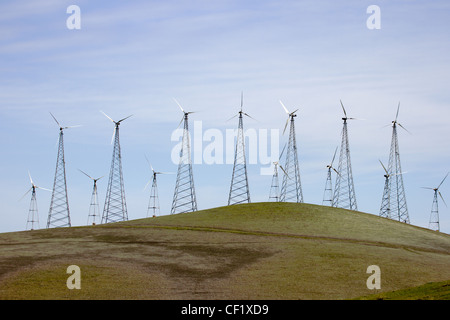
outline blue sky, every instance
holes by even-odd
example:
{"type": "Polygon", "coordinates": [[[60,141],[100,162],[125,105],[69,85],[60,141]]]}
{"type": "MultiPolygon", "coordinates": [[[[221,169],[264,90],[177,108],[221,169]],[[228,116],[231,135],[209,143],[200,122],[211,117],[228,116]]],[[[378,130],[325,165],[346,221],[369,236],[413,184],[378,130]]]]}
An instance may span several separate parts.
{"type": "MultiPolygon", "coordinates": [[[[340,140],[342,110],[339,103],[341,98],[350,117],[365,119],[349,122],[349,134],[358,210],[378,215],[384,183],[383,170],[377,160],[388,161],[391,134],[390,124],[401,101],[399,120],[412,134],[399,130],[400,150],[410,219],[412,224],[427,228],[433,193],[421,186],[436,186],[450,169],[449,115],[450,49],[450,4],[445,1],[106,1],[3,1],[0,5],[0,95],[1,139],[0,232],[25,230],[30,197],[19,200],[29,187],[28,169],[39,186],[52,188],[57,149],[58,128],[51,117],[49,111],[65,126],[83,125],[65,132],[66,165],[72,225],[86,225],[92,184],[78,169],[95,176],[108,175],[112,151],[111,140],[113,125],[100,113],[101,109],[116,120],[134,114],[120,126],[126,194],[130,220],[146,217],[149,189],[143,190],[151,176],[144,154],[157,170],[176,172],[176,165],[171,160],[171,152],[176,143],[170,137],[183,116],[172,98],[176,98],[186,110],[199,111],[191,116],[191,128],[199,120],[204,130],[215,129],[222,131],[237,127],[237,120],[227,121],[239,110],[241,90],[244,92],[244,109],[257,120],[245,119],[244,126],[249,129],[283,129],[286,116],[278,101],[282,100],[289,109],[299,108],[296,127],[304,201],[321,205],[326,176],[326,166],[340,140]],[[77,4],[81,10],[81,30],[69,30],[66,26],[67,6],[77,4]],[[381,11],[381,30],[369,30],[366,26],[367,6],[377,4],[381,11]]],[[[193,165],[199,210],[226,205],[232,170],[231,164],[203,164],[193,165]]],[[[261,164],[253,164],[248,166],[252,202],[267,201],[272,176],[260,175],[261,164]]],[[[162,214],[169,213],[175,184],[175,175],[160,176],[158,181],[162,214]]],[[[38,198],[40,226],[45,227],[51,194],[39,189],[38,198]]],[[[441,231],[450,233],[450,209],[440,204],[441,231]]],[[[107,180],[99,180],[100,210],[103,206],[107,180]]],[[[440,188],[444,197],[450,205],[450,179],[440,188]]],[[[280,146],[288,138],[280,135],[280,146]]]]}

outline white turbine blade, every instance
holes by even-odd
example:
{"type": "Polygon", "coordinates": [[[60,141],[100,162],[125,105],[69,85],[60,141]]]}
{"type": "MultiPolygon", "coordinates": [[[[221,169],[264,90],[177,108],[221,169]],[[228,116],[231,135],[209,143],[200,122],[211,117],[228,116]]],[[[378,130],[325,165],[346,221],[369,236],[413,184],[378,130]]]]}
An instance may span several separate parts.
{"type": "Polygon", "coordinates": [[[183,113],[185,112],[179,103],[174,97],[173,99],[179,107],[183,113]]]}
{"type": "Polygon", "coordinates": [[[345,117],[346,119],[347,117],[346,110],[345,109],[341,100],[340,99],[340,103],[342,107],[345,117]]]}
{"type": "Polygon", "coordinates": [[[114,127],[113,133],[111,141],[111,145],[112,145],[114,140],[116,131],[116,127],[114,127]]]}
{"type": "Polygon", "coordinates": [[[32,185],[34,185],[34,184],[29,171],[28,172],[29,178],[32,185]]]}
{"type": "Polygon", "coordinates": [[[283,136],[285,132],[290,119],[289,116],[288,118],[285,125],[283,132],[283,136]]]}
{"type": "Polygon", "coordinates": [[[282,156],[284,152],[287,145],[287,143],[286,143],[283,148],[281,153],[279,157],[281,159],[282,156]]]}
{"type": "Polygon", "coordinates": [[[177,127],[178,128],[179,128],[184,119],[184,115],[181,120],[180,121],[180,122],[177,127]]]}
{"type": "Polygon", "coordinates": [[[51,112],[49,112],[50,114],[53,118],[60,128],[61,128],[61,125],[60,124],[51,112]]]}
{"type": "Polygon", "coordinates": [[[390,176],[395,176],[405,174],[408,172],[406,171],[404,172],[396,173],[390,176]]]}
{"type": "Polygon", "coordinates": [[[65,129],[74,128],[78,127],[82,127],[82,125],[77,125],[73,126],[67,126],[62,129],[65,129]]]}
{"type": "Polygon", "coordinates": [[[115,121],[110,117],[102,111],[99,112],[103,113],[111,122],[115,123],[115,121]]]}
{"type": "Polygon", "coordinates": [[[153,179],[150,179],[145,186],[143,190],[144,191],[145,191],[147,187],[152,180],[153,179]]]}
{"type": "Polygon", "coordinates": [[[131,117],[132,116],[134,115],[130,115],[116,122],[119,123],[131,117]]]}
{"type": "Polygon", "coordinates": [[[399,101],[397,111],[395,119],[395,122],[397,122],[399,111],[400,103],[399,101]]]}
{"type": "Polygon", "coordinates": [[[422,187],[420,188],[427,189],[434,190],[434,188],[428,187],[422,187]]]}
{"type": "Polygon", "coordinates": [[[236,115],[232,117],[225,121],[229,121],[236,117],[237,117],[237,113],[236,115]]]}
{"type": "Polygon", "coordinates": [[[296,110],[290,113],[290,115],[292,115],[296,113],[299,109],[296,109],[296,110]]]}
{"type": "Polygon", "coordinates": [[[252,117],[248,114],[243,112],[243,114],[252,119],[256,121],[258,121],[252,117]]]}
{"type": "Polygon", "coordinates": [[[338,149],[338,145],[335,150],[335,152],[332,160],[330,165],[331,167],[333,163],[335,159],[335,157],[338,149]]]}
{"type": "Polygon", "coordinates": [[[288,178],[291,179],[287,173],[281,165],[279,165],[279,166],[288,178]]]}
{"type": "Polygon", "coordinates": [[[342,175],[333,167],[332,168],[336,173],[337,174],[340,176],[342,175]]]}
{"type": "Polygon", "coordinates": [[[240,109],[242,112],[243,104],[243,93],[241,90],[241,102],[240,109]]]}
{"type": "Polygon", "coordinates": [[[93,178],[86,173],[80,169],[78,169],[78,170],[91,179],[95,180],[93,178]]]}
{"type": "Polygon", "coordinates": [[[384,165],[381,161],[380,159],[379,161],[387,175],[389,174],[384,165]]]}
{"type": "Polygon", "coordinates": [[[45,188],[37,186],[35,187],[46,191],[52,192],[52,190],[45,188]]]}
{"type": "Polygon", "coordinates": [[[289,115],[289,111],[288,110],[282,102],[281,100],[279,101],[282,106],[287,114],[289,115]]]}
{"type": "Polygon", "coordinates": [[[32,189],[32,186],[31,188],[17,201],[21,201],[32,189]]]}
{"type": "Polygon", "coordinates": [[[447,208],[447,205],[443,197],[442,196],[441,192],[440,191],[438,192],[442,200],[446,206],[447,208]]]}
{"type": "Polygon", "coordinates": [[[445,180],[449,174],[448,172],[447,174],[437,188],[438,190],[439,188],[445,180]]]}
{"type": "Polygon", "coordinates": [[[154,171],[154,170],[146,155],[144,155],[148,164],[152,171],[153,173],[154,171]]]}
{"type": "Polygon", "coordinates": [[[409,131],[403,126],[399,123],[397,123],[399,126],[407,132],[411,134],[411,132],[409,131]]]}

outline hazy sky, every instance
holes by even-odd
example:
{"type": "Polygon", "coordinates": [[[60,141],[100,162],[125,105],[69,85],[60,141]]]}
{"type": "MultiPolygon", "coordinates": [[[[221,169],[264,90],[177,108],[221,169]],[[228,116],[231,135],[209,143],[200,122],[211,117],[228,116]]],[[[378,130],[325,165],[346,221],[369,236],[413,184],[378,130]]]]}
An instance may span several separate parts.
{"type": "MultiPolygon", "coordinates": [[[[384,184],[383,170],[379,162],[388,162],[391,134],[390,125],[400,101],[399,122],[411,132],[398,131],[407,202],[411,224],[428,228],[433,192],[420,187],[436,187],[450,169],[449,117],[450,113],[450,3],[446,1],[284,1],[66,1],[58,0],[30,1],[9,1],[0,3],[0,95],[1,139],[0,232],[25,230],[30,196],[18,201],[29,188],[28,169],[38,185],[51,189],[53,184],[59,129],[51,117],[49,111],[65,126],[82,125],[65,131],[66,169],[72,225],[86,225],[93,184],[78,169],[97,177],[106,175],[99,183],[100,210],[103,206],[112,152],[111,137],[114,126],[99,110],[118,120],[132,114],[120,127],[126,196],[130,220],[146,217],[150,189],[143,190],[151,175],[144,154],[157,170],[176,172],[177,166],[171,159],[172,149],[178,144],[170,139],[182,116],[173,96],[188,110],[198,112],[191,115],[191,128],[203,129],[192,137],[201,148],[194,151],[202,155],[209,142],[202,135],[208,132],[223,133],[237,126],[237,119],[226,121],[239,111],[241,91],[244,93],[244,110],[257,120],[245,118],[244,126],[261,134],[266,130],[280,130],[279,144],[283,146],[288,136],[281,134],[287,117],[278,100],[292,110],[299,108],[296,127],[304,201],[321,205],[326,177],[326,168],[340,139],[342,110],[339,101],[343,101],[349,116],[362,119],[349,122],[349,136],[358,210],[378,215],[384,184]],[[81,10],[81,29],[68,29],[66,21],[71,15],[66,9],[75,3],[81,10]],[[366,11],[371,4],[380,7],[380,29],[369,29],[366,23],[371,14],[366,11]]],[[[232,173],[232,164],[209,164],[202,162],[193,168],[199,209],[226,205],[232,173]]],[[[249,165],[249,182],[252,202],[268,201],[272,176],[260,174],[265,164],[259,163],[249,165]]],[[[170,212],[176,175],[158,176],[158,180],[162,215],[170,212]]],[[[41,229],[46,225],[51,193],[39,189],[37,197],[41,229]]],[[[440,202],[441,231],[450,233],[450,209],[440,202]]],[[[442,194],[450,206],[450,178],[441,187],[442,194]]]]}

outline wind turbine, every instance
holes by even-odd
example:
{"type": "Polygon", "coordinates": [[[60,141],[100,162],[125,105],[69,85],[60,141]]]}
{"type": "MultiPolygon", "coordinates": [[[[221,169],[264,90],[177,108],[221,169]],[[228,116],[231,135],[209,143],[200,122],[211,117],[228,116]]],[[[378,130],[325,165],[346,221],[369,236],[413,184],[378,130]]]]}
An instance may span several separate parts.
{"type": "Polygon", "coordinates": [[[93,178],[89,175],[83,171],[79,169],[80,173],[81,172],[93,181],[93,189],[92,193],[91,198],[89,213],[87,223],[89,226],[91,217],[92,217],[92,225],[96,225],[96,220],[97,214],[98,216],[100,212],[99,209],[98,197],[97,188],[97,181],[104,177],[103,176],[98,178],[93,178]]]}
{"type": "Polygon", "coordinates": [[[243,115],[253,119],[249,114],[243,112],[243,94],[241,91],[241,99],[240,110],[236,115],[229,119],[230,120],[237,116],[239,117],[237,135],[236,139],[234,163],[229,195],[228,201],[228,205],[238,204],[248,202],[246,203],[251,203],[249,188],[247,170],[246,162],[245,143],[245,139],[243,125],[243,115]]]}
{"type": "Polygon", "coordinates": [[[152,179],[148,181],[148,182],[144,188],[144,190],[146,189],[150,182],[152,182],[150,196],[147,213],[147,217],[149,217],[150,212],[152,217],[155,217],[160,214],[160,210],[158,193],[157,182],[157,175],[160,174],[174,174],[171,172],[161,172],[155,171],[146,156],[146,159],[150,168],[152,172],[152,179]]]}
{"type": "Polygon", "coordinates": [[[297,116],[296,113],[299,110],[297,109],[291,113],[285,106],[282,101],[279,101],[281,105],[285,111],[288,117],[283,131],[283,135],[285,132],[288,124],[290,121],[290,129],[286,155],[285,166],[284,166],[286,174],[284,175],[282,185],[280,199],[281,202],[291,202],[303,203],[303,196],[301,184],[300,173],[298,159],[298,154],[296,142],[294,118],[297,116]]]}
{"type": "Polygon", "coordinates": [[[438,204],[438,199],[437,195],[439,194],[439,195],[446,206],[447,206],[443,197],[439,189],[449,174],[448,172],[447,174],[438,186],[434,188],[428,187],[421,187],[425,189],[430,189],[434,191],[434,196],[432,206],[430,219],[429,224],[429,228],[436,231],[440,231],[439,221],[438,204]]]}
{"type": "Polygon", "coordinates": [[[176,183],[171,210],[171,214],[190,212],[197,211],[197,203],[194,184],[191,158],[190,139],[189,135],[188,116],[195,112],[189,111],[185,111],[175,98],[174,100],[184,114],[178,126],[179,127],[184,120],[184,125],[181,149],[180,152],[180,157],[178,167],[176,183]]]}
{"type": "Polygon", "coordinates": [[[126,203],[122,169],[122,160],[119,136],[119,127],[122,122],[133,115],[130,115],[117,121],[115,121],[110,117],[101,111],[114,125],[113,137],[114,145],[109,178],[102,219],[102,223],[107,223],[111,222],[124,221],[128,220],[128,216],[126,203]]]}
{"type": "Polygon", "coordinates": [[[385,181],[389,184],[385,188],[384,193],[389,192],[389,195],[384,194],[380,212],[380,216],[388,217],[402,222],[409,223],[409,218],[404,187],[400,158],[400,154],[398,140],[397,125],[409,133],[409,131],[402,125],[398,121],[400,103],[399,102],[397,109],[395,120],[392,121],[392,135],[389,159],[388,168],[384,168],[390,178],[385,181]],[[389,201],[389,203],[384,203],[385,201],[389,201]]]}
{"type": "MultiPolygon", "coordinates": [[[[274,167],[274,172],[273,174],[271,187],[269,197],[269,201],[279,202],[280,198],[279,188],[278,169],[278,165],[282,171],[283,171],[286,176],[287,174],[283,167],[279,164],[279,160],[278,160],[274,162],[273,161],[274,167]]],[[[281,158],[283,154],[286,147],[286,145],[285,145],[279,157],[280,158],[281,158]]]]}
{"type": "Polygon", "coordinates": [[[384,175],[385,179],[385,183],[382,200],[380,211],[380,216],[387,218],[392,219],[392,207],[397,208],[399,207],[399,203],[395,201],[392,202],[391,200],[394,195],[394,201],[396,198],[398,193],[392,193],[391,184],[391,178],[402,174],[407,172],[393,173],[389,173],[389,172],[381,161],[380,159],[379,161],[385,173],[384,175]]]}
{"type": "Polygon", "coordinates": [[[20,200],[22,200],[27,194],[31,192],[31,199],[30,203],[28,216],[26,228],[28,231],[28,227],[31,222],[31,229],[29,230],[34,230],[35,228],[35,222],[37,226],[38,229],[39,227],[39,219],[37,203],[36,196],[36,189],[40,189],[44,190],[49,191],[51,192],[52,190],[37,186],[33,181],[29,172],[28,173],[31,185],[31,188],[24,194],[20,200]]]}
{"type": "Polygon", "coordinates": [[[50,111],[50,114],[59,127],[60,131],[58,145],[58,150],[54,181],[52,194],[47,223],[47,228],[54,227],[71,227],[69,204],[68,203],[67,187],[64,152],[63,131],[70,128],[78,127],[80,126],[69,126],[63,127],[50,111]]]}
{"type": "Polygon", "coordinates": [[[339,175],[339,173],[333,166],[333,165],[338,148],[339,147],[336,147],[335,152],[333,156],[332,161],[326,166],[327,170],[327,176],[324,193],[322,205],[327,205],[332,206],[333,202],[333,198],[332,177],[332,170],[337,174],[339,175]]]}
{"type": "Polygon", "coordinates": [[[349,118],[343,105],[342,100],[340,102],[344,115],[343,119],[343,124],[341,144],[340,154],[338,167],[337,171],[340,173],[336,176],[336,180],[332,206],[353,210],[357,210],[357,206],[352,171],[347,125],[347,120],[358,120],[355,118],[349,118]]]}

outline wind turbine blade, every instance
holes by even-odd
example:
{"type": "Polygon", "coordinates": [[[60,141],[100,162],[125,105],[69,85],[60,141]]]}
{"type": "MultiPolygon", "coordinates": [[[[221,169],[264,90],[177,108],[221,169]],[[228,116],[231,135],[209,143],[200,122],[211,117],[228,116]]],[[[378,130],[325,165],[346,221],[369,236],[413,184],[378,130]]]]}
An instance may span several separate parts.
{"type": "Polygon", "coordinates": [[[335,159],[335,157],[338,149],[338,145],[335,150],[333,158],[330,165],[331,167],[333,163],[335,159]]]}
{"type": "Polygon", "coordinates": [[[154,170],[148,159],[146,155],[144,154],[145,157],[148,164],[152,171],[153,173],[154,171],[154,170]]]}
{"type": "Polygon", "coordinates": [[[91,179],[95,180],[93,178],[86,173],[80,169],[78,169],[78,170],[91,179]]]}
{"type": "Polygon", "coordinates": [[[243,112],[243,114],[252,119],[256,121],[258,121],[252,117],[248,114],[243,112]]]}
{"type": "Polygon", "coordinates": [[[178,125],[177,128],[179,128],[184,119],[184,116],[183,116],[178,125]]]}
{"type": "Polygon", "coordinates": [[[61,128],[61,125],[60,124],[51,112],[49,112],[50,114],[53,118],[60,128],[61,128]]]}
{"type": "Polygon", "coordinates": [[[119,123],[131,117],[133,115],[130,115],[126,117],[116,122],[119,123]]]}
{"type": "Polygon", "coordinates": [[[28,172],[29,178],[32,185],[34,185],[34,184],[29,171],[28,172]]]}
{"type": "Polygon", "coordinates": [[[159,174],[176,174],[173,172],[156,172],[159,174]]]}
{"type": "Polygon", "coordinates": [[[153,179],[150,179],[145,186],[143,190],[144,191],[145,191],[147,187],[152,180],[153,179]]]}
{"type": "Polygon", "coordinates": [[[345,109],[341,100],[340,99],[340,103],[342,107],[345,117],[346,119],[347,117],[346,110],[345,109]]]}
{"type": "Polygon", "coordinates": [[[279,101],[282,106],[287,114],[289,114],[289,111],[288,110],[282,102],[281,100],[279,101]]]}
{"type": "Polygon", "coordinates": [[[422,187],[420,188],[427,189],[434,190],[434,188],[428,187],[422,187]]]}
{"type": "Polygon", "coordinates": [[[289,122],[289,118],[290,120],[289,116],[288,118],[285,125],[283,132],[283,136],[285,132],[288,124],[289,122]]]}
{"type": "Polygon", "coordinates": [[[287,145],[287,143],[286,143],[283,148],[281,153],[279,157],[281,159],[282,156],[284,152],[287,145]]]}
{"type": "Polygon", "coordinates": [[[229,121],[234,118],[238,116],[236,115],[232,117],[225,121],[229,121]]]}
{"type": "Polygon", "coordinates": [[[387,175],[389,175],[389,174],[385,167],[381,161],[380,159],[379,161],[387,175]]]}
{"type": "Polygon", "coordinates": [[[174,97],[173,99],[179,107],[183,113],[185,112],[179,103],[174,97]]]}
{"type": "Polygon", "coordinates": [[[21,201],[32,189],[32,186],[31,188],[17,201],[21,201]]]}
{"type": "Polygon", "coordinates": [[[65,129],[74,128],[78,127],[82,127],[82,125],[77,125],[73,126],[67,126],[62,129],[65,129]]]}
{"type": "Polygon", "coordinates": [[[114,127],[113,134],[111,140],[111,145],[112,145],[114,140],[116,131],[116,127],[114,127]]]}
{"type": "Polygon", "coordinates": [[[36,188],[37,188],[47,191],[52,192],[52,190],[45,188],[36,186],[36,188]]]}
{"type": "Polygon", "coordinates": [[[449,174],[448,172],[447,174],[437,188],[438,190],[439,188],[445,180],[449,174]]]}
{"type": "Polygon", "coordinates": [[[242,112],[243,106],[243,91],[241,91],[241,102],[240,109],[242,112]]]}
{"type": "Polygon", "coordinates": [[[296,113],[299,109],[296,109],[296,110],[290,113],[291,115],[292,113],[292,115],[296,113]]]}
{"type": "Polygon", "coordinates": [[[407,132],[411,134],[411,132],[409,131],[403,126],[399,123],[397,123],[399,126],[407,132]]]}
{"type": "Polygon", "coordinates": [[[442,196],[441,192],[440,191],[438,192],[442,200],[446,206],[447,208],[447,205],[443,197],[442,196]]]}
{"type": "Polygon", "coordinates": [[[102,111],[99,112],[103,113],[111,122],[115,123],[113,119],[107,115],[102,111]]]}
{"type": "Polygon", "coordinates": [[[342,175],[333,167],[332,168],[336,173],[337,174],[340,176],[342,175]]]}
{"type": "Polygon", "coordinates": [[[290,179],[291,179],[287,173],[281,165],[279,165],[279,166],[287,177],[290,179]]]}
{"type": "Polygon", "coordinates": [[[400,103],[399,101],[397,111],[395,119],[395,122],[397,122],[399,111],[400,103]]]}

